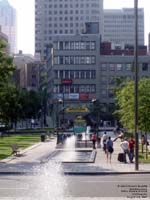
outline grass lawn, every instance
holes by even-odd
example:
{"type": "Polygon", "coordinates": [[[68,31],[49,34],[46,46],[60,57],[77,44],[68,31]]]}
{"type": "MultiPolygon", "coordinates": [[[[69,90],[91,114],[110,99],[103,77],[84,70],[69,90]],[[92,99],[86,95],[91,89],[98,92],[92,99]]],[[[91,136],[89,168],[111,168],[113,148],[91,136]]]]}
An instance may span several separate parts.
{"type": "Polygon", "coordinates": [[[5,158],[11,155],[12,150],[10,146],[11,144],[15,143],[17,144],[19,148],[24,149],[36,143],[40,142],[40,134],[19,134],[17,135],[12,135],[8,136],[0,137],[0,160],[5,158]]]}

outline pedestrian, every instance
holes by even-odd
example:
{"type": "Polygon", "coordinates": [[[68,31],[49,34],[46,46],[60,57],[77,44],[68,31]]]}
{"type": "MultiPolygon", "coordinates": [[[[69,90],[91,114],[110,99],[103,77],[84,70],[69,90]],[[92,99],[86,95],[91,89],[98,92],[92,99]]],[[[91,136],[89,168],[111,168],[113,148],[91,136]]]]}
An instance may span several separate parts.
{"type": "Polygon", "coordinates": [[[107,163],[109,158],[110,162],[111,164],[111,159],[113,151],[114,151],[113,146],[113,140],[112,142],[110,135],[108,139],[106,142],[106,147],[107,159],[107,163]]]}
{"type": "Polygon", "coordinates": [[[129,143],[127,139],[128,138],[124,138],[124,140],[122,141],[120,145],[123,150],[124,154],[124,162],[127,163],[126,155],[127,153],[130,163],[134,163],[133,162],[131,158],[131,155],[129,149],[129,143]]]}
{"type": "Polygon", "coordinates": [[[107,132],[104,132],[103,137],[102,135],[103,148],[103,149],[105,152],[106,154],[106,143],[108,136],[107,137],[107,132]]]}
{"type": "Polygon", "coordinates": [[[117,141],[119,138],[122,142],[124,135],[123,131],[119,131],[119,135],[113,140],[113,142],[117,141]]]}
{"type": "Polygon", "coordinates": [[[131,157],[131,159],[133,162],[134,154],[135,141],[133,137],[132,135],[128,141],[129,143],[129,149],[131,157]]]}
{"type": "Polygon", "coordinates": [[[99,132],[97,139],[97,147],[100,148],[101,148],[101,136],[99,132]]]}
{"type": "Polygon", "coordinates": [[[142,134],[141,136],[141,140],[142,150],[142,154],[144,151],[144,146],[146,143],[146,138],[144,134],[142,134]]]}
{"type": "Polygon", "coordinates": [[[94,149],[96,149],[96,142],[97,138],[96,133],[95,131],[94,134],[92,136],[93,148],[94,149]]]}

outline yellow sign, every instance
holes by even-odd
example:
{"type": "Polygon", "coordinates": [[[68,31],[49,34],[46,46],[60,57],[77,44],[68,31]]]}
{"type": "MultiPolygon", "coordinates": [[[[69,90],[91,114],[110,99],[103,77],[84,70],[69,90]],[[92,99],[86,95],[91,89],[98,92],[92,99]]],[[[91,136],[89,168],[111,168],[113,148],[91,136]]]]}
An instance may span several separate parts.
{"type": "Polygon", "coordinates": [[[86,107],[68,107],[67,109],[66,107],[66,112],[71,113],[82,113],[89,112],[89,109],[86,107]]]}

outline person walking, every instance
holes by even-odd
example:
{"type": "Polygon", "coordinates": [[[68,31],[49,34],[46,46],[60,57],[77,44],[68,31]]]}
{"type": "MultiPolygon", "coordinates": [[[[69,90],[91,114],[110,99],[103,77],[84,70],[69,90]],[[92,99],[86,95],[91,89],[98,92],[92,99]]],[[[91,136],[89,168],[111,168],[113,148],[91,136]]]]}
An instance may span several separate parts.
{"type": "Polygon", "coordinates": [[[103,148],[103,149],[105,152],[106,154],[106,143],[108,136],[107,137],[107,132],[104,132],[103,137],[102,135],[103,148]]]}
{"type": "Polygon", "coordinates": [[[120,145],[123,150],[124,154],[124,162],[127,163],[126,155],[127,153],[130,163],[134,163],[133,162],[131,158],[131,155],[129,149],[129,143],[127,139],[128,138],[124,138],[124,140],[122,141],[120,145]]]}
{"type": "Polygon", "coordinates": [[[134,154],[135,140],[134,141],[133,137],[132,135],[128,141],[129,143],[129,152],[130,150],[131,159],[133,162],[134,154]]]}
{"type": "Polygon", "coordinates": [[[95,131],[94,134],[92,136],[93,148],[94,149],[96,149],[96,142],[97,138],[96,133],[95,131]]]}
{"type": "Polygon", "coordinates": [[[110,135],[108,139],[106,142],[106,148],[107,160],[108,163],[108,158],[111,164],[111,159],[113,151],[114,151],[113,146],[113,140],[112,142],[110,135]]]}

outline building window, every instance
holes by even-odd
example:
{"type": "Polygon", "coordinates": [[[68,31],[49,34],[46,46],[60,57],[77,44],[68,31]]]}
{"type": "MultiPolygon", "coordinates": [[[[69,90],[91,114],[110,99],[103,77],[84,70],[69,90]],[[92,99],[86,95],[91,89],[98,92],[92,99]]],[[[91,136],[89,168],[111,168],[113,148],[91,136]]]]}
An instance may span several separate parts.
{"type": "Polygon", "coordinates": [[[96,77],[96,71],[95,70],[91,70],[91,79],[95,79],[96,77]]]}
{"type": "Polygon", "coordinates": [[[110,64],[109,67],[110,67],[110,71],[115,71],[115,64],[110,64]]]}
{"type": "Polygon", "coordinates": [[[112,89],[109,89],[108,94],[109,98],[113,98],[114,97],[114,93],[112,89]]]}
{"type": "Polygon", "coordinates": [[[125,67],[126,71],[132,71],[132,64],[128,63],[129,64],[125,64],[125,67]]]}
{"type": "Polygon", "coordinates": [[[123,70],[122,69],[122,64],[117,64],[116,66],[116,70],[119,71],[123,70]]]}
{"type": "Polygon", "coordinates": [[[115,76],[110,76],[109,79],[109,84],[114,85],[115,83],[115,76]]]}
{"type": "Polygon", "coordinates": [[[101,66],[101,71],[107,71],[107,64],[103,63],[101,66]]]}
{"type": "Polygon", "coordinates": [[[76,70],[75,73],[75,77],[73,78],[78,79],[79,79],[79,70],[76,70]]]}
{"type": "Polygon", "coordinates": [[[142,71],[148,71],[148,63],[142,63],[142,71]]]}
{"type": "Polygon", "coordinates": [[[86,70],[88,71],[85,71],[85,77],[86,79],[90,79],[90,70],[86,70]]]}
{"type": "Polygon", "coordinates": [[[101,93],[102,97],[107,97],[107,90],[103,89],[102,88],[101,93]]]}
{"type": "Polygon", "coordinates": [[[91,56],[91,64],[96,64],[96,60],[95,56],[91,56]]]}

